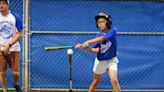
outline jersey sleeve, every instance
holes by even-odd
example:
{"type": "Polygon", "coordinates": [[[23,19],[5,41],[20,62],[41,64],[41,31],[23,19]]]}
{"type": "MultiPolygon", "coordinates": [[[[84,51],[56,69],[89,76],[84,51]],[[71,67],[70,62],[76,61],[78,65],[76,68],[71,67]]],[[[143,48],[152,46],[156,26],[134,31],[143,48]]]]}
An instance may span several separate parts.
{"type": "Polygon", "coordinates": [[[16,20],[16,27],[19,32],[23,30],[23,24],[21,19],[17,14],[13,13],[12,13],[14,16],[16,20]]]}
{"type": "Polygon", "coordinates": [[[117,35],[116,30],[118,29],[114,28],[110,30],[103,36],[105,39],[105,41],[108,41],[113,37],[117,35]]]}

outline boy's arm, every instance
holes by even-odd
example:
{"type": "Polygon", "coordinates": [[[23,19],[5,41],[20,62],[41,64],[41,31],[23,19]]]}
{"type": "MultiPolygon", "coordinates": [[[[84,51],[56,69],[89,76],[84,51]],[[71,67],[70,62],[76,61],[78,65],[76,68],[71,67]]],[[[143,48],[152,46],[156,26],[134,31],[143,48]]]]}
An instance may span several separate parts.
{"type": "Polygon", "coordinates": [[[88,47],[84,48],[82,46],[82,44],[78,44],[74,46],[76,47],[74,48],[78,49],[84,49],[90,52],[94,53],[98,53],[100,49],[101,48],[96,47],[98,48],[92,48],[88,47]]]}
{"type": "Polygon", "coordinates": [[[101,42],[105,40],[106,39],[102,36],[92,39],[88,40],[82,44],[82,48],[86,48],[89,47],[89,43],[90,44],[98,42],[101,42]]]}
{"type": "Polygon", "coordinates": [[[8,49],[19,40],[22,36],[22,31],[18,32],[17,32],[15,36],[6,46],[6,50],[10,50],[8,49]]]}
{"type": "Polygon", "coordinates": [[[83,48],[86,50],[93,53],[98,53],[100,49],[101,48],[93,48],[87,47],[89,48],[83,48]]]}
{"type": "Polygon", "coordinates": [[[22,30],[21,32],[17,32],[15,36],[9,43],[9,44],[13,45],[14,44],[18,41],[19,41],[19,40],[22,36],[22,30]]]}

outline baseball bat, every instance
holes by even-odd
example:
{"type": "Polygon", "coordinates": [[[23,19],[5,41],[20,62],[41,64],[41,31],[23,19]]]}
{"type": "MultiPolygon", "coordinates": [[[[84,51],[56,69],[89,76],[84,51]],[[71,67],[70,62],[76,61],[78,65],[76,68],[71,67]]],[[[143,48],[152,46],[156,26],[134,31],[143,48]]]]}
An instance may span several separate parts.
{"type": "Polygon", "coordinates": [[[47,51],[56,50],[60,50],[65,49],[74,48],[74,46],[52,46],[50,47],[45,47],[46,52],[47,51]]]}

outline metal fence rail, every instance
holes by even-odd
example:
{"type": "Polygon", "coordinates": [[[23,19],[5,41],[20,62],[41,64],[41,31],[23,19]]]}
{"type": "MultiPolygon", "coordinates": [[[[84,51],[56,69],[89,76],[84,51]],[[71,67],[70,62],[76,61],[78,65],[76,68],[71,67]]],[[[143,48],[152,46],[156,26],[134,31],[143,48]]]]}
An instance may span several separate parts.
{"type": "MultiPolygon", "coordinates": [[[[31,31],[30,34],[89,34],[87,35],[92,34],[93,35],[99,33],[97,32],[80,32],[76,31],[75,33],[75,31],[71,32],[70,30],[70,32],[62,31],[31,31]]],[[[159,36],[162,35],[160,36],[164,35],[164,32],[118,32],[119,35],[155,35],[159,36]]]]}

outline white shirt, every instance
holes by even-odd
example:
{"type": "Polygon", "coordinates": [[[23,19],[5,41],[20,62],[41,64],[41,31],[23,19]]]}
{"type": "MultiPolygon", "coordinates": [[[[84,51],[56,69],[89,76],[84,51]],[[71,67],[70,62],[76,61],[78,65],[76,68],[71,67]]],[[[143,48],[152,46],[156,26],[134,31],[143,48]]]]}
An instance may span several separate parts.
{"type": "MultiPolygon", "coordinates": [[[[7,44],[13,39],[17,32],[18,32],[22,31],[23,27],[22,21],[20,17],[14,13],[10,12],[9,13],[9,14],[5,16],[0,15],[0,45],[5,45],[7,44]]],[[[10,49],[10,51],[20,51],[20,44],[18,40],[10,49]]]]}

